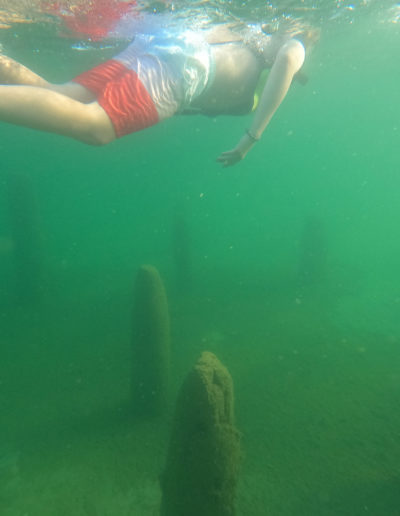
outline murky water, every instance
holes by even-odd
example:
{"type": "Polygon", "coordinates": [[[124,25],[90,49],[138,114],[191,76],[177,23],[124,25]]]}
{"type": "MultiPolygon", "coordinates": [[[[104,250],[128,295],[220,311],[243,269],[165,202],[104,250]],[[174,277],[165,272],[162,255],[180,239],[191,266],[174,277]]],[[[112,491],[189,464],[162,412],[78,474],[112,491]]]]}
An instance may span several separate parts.
{"type": "MultiPolygon", "coordinates": [[[[100,149],[15,126],[1,124],[0,222],[0,512],[6,516],[158,515],[160,500],[159,476],[165,461],[176,394],[184,378],[204,349],[215,353],[231,373],[234,382],[236,425],[242,434],[243,457],[237,496],[237,515],[308,516],[398,516],[400,512],[399,372],[400,340],[399,136],[400,132],[399,6],[390,2],[287,2],[283,4],[209,2],[198,5],[188,1],[175,4],[176,16],[185,19],[194,12],[200,24],[211,17],[257,21],[283,15],[298,16],[322,27],[322,38],[306,63],[307,85],[295,85],[260,142],[239,166],[223,170],[214,160],[223,151],[232,147],[249,124],[249,118],[178,117],[100,149]],[[131,399],[133,289],[137,268],[145,262],[158,267],[168,294],[171,326],[170,411],[156,423],[134,417],[131,399]]],[[[93,42],[82,37],[64,38],[59,22],[35,18],[32,3],[20,4],[20,17],[31,12],[32,24],[15,23],[0,32],[3,51],[55,82],[61,82],[113,54],[124,43],[117,38],[93,42]]],[[[141,11],[170,12],[171,4],[139,6],[141,11]]],[[[9,17],[11,5],[1,2],[9,17]]]]}

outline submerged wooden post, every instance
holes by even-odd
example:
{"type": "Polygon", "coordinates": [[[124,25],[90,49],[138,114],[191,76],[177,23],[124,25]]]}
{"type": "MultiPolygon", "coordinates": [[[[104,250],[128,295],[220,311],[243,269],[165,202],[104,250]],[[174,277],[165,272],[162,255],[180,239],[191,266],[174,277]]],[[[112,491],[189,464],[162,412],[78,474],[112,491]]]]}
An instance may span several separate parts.
{"type": "Polygon", "coordinates": [[[133,347],[134,355],[133,364],[132,387],[134,410],[137,415],[159,415],[166,410],[168,401],[169,367],[170,341],[170,329],[167,298],[164,286],[156,267],[145,265],[139,268],[136,279],[134,306],[133,337],[133,347]]]}
{"type": "Polygon", "coordinates": [[[15,267],[16,288],[17,296],[20,301],[36,301],[41,287],[42,275],[41,250],[42,236],[40,229],[39,219],[35,193],[30,178],[26,175],[19,173],[10,173],[7,178],[8,204],[8,211],[11,236],[13,243],[13,255],[15,267]]]}
{"type": "Polygon", "coordinates": [[[320,219],[314,216],[310,216],[305,221],[300,241],[299,272],[299,280],[302,287],[318,284],[324,277],[326,272],[326,261],[327,255],[325,237],[322,223],[320,219]]]}
{"type": "Polygon", "coordinates": [[[192,281],[192,264],[191,241],[188,223],[184,208],[182,204],[178,204],[175,208],[172,231],[172,246],[175,269],[176,284],[179,291],[182,292],[186,292],[191,289],[192,281]]]}
{"type": "Polygon", "coordinates": [[[240,436],[234,425],[234,410],[233,383],[229,372],[211,352],[204,352],[184,382],[178,397],[174,422],[165,468],[161,478],[162,497],[161,516],[235,516],[236,489],[240,459],[240,436]]]}

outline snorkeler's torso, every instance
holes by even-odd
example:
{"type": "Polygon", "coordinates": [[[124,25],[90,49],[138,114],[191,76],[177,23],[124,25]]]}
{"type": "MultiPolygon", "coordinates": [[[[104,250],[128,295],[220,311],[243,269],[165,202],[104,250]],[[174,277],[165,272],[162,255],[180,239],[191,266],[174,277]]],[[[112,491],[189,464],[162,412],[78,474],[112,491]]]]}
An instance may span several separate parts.
{"type": "Polygon", "coordinates": [[[199,108],[204,115],[214,116],[223,114],[234,115],[241,115],[250,112],[253,106],[254,100],[254,94],[263,66],[259,58],[245,45],[240,41],[231,41],[233,42],[211,43],[211,49],[215,65],[215,75],[212,83],[205,93],[193,101],[192,108],[199,108]]]}
{"type": "Polygon", "coordinates": [[[250,112],[254,104],[254,96],[261,73],[264,69],[272,66],[277,50],[276,40],[268,37],[261,37],[252,31],[243,34],[239,34],[222,25],[209,32],[206,38],[210,45],[215,67],[215,74],[213,82],[201,96],[193,101],[192,106],[206,115],[213,116],[224,114],[231,115],[242,115],[250,112]]]}
{"type": "Polygon", "coordinates": [[[129,46],[114,58],[122,63],[126,68],[134,70],[142,83],[153,98],[159,99],[165,113],[201,114],[212,116],[224,114],[229,115],[242,115],[250,112],[255,104],[255,92],[258,87],[262,71],[270,66],[274,59],[271,49],[274,45],[270,38],[261,37],[258,33],[253,37],[252,33],[240,33],[231,31],[226,25],[219,25],[208,31],[196,31],[188,30],[178,31],[161,29],[154,33],[137,34],[129,46]],[[166,92],[169,100],[164,99],[166,92]]]}

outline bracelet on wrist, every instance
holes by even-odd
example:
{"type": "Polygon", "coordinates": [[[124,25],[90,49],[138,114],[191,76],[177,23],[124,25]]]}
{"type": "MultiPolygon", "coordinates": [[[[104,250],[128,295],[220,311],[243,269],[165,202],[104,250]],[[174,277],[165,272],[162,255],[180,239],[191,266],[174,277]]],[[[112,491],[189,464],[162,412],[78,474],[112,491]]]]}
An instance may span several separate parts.
{"type": "Polygon", "coordinates": [[[255,143],[259,141],[260,139],[260,138],[255,136],[249,129],[245,129],[247,130],[245,131],[248,137],[255,143]]]}

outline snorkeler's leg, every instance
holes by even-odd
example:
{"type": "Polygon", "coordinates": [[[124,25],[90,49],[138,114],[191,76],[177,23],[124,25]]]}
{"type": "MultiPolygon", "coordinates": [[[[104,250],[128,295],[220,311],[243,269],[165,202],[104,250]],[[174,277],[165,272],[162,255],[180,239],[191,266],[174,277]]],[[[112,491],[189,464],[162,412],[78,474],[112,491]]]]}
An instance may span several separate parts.
{"type": "Polygon", "coordinates": [[[49,83],[40,76],[20,63],[9,57],[1,54],[0,57],[0,83],[3,84],[28,85],[42,87],[46,87],[49,83]]]}
{"type": "Polygon", "coordinates": [[[100,105],[96,102],[86,104],[72,99],[57,92],[42,88],[27,86],[6,86],[0,86],[0,121],[67,136],[92,145],[100,145],[108,143],[116,138],[114,129],[109,117],[100,105]]]}
{"type": "Polygon", "coordinates": [[[94,102],[97,98],[95,94],[86,88],[82,85],[75,82],[68,82],[63,84],[56,84],[48,83],[48,86],[46,88],[59,93],[77,101],[84,103],[89,103],[94,102]]]}
{"type": "Polygon", "coordinates": [[[92,102],[97,99],[94,94],[83,86],[74,82],[69,82],[62,84],[54,84],[49,82],[39,75],[20,63],[7,56],[0,54],[0,84],[7,85],[23,85],[36,86],[58,92],[71,98],[86,103],[92,102]]]}

